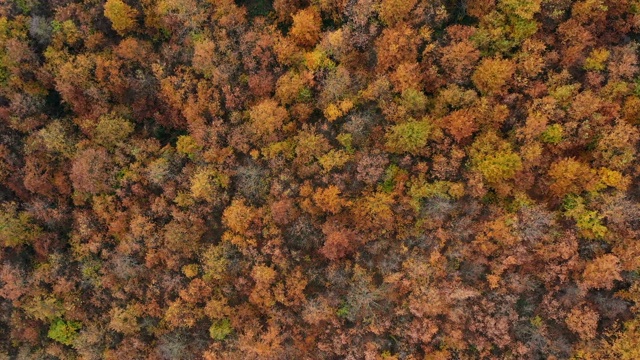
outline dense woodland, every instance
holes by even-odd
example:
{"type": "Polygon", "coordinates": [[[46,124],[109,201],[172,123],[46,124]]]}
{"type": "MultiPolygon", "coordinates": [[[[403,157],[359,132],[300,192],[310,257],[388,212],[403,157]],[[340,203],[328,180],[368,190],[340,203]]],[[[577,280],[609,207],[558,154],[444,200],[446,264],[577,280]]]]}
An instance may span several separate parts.
{"type": "Polygon", "coordinates": [[[637,153],[640,136],[640,0],[63,0],[1,0],[0,5],[0,359],[389,359],[640,359],[640,164],[637,153]]]}

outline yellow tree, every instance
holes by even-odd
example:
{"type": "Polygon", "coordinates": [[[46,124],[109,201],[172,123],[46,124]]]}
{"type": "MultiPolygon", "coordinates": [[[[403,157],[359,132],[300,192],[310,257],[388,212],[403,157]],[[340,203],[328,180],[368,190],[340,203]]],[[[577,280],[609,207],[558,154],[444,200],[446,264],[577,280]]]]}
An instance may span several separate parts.
{"type": "Polygon", "coordinates": [[[251,131],[258,137],[267,142],[274,142],[277,138],[277,133],[283,126],[288,119],[288,115],[287,110],[283,107],[278,105],[277,101],[271,99],[267,99],[253,106],[249,111],[249,115],[251,123],[251,131]]]}
{"type": "Polygon", "coordinates": [[[4,203],[0,205],[0,246],[13,247],[32,242],[41,234],[41,229],[32,223],[31,218],[27,212],[18,212],[16,203],[4,203]]]}
{"type": "Polygon", "coordinates": [[[470,152],[471,162],[473,167],[480,172],[488,183],[493,185],[515,177],[516,173],[522,169],[522,161],[518,154],[513,151],[510,143],[501,138],[493,132],[489,132],[479,137],[472,146],[470,152]]]}
{"type": "Polygon", "coordinates": [[[322,20],[318,10],[312,7],[300,11],[293,16],[293,24],[290,33],[290,35],[296,43],[302,46],[313,46],[320,39],[322,20]]]}
{"type": "Polygon", "coordinates": [[[117,31],[119,35],[124,35],[136,26],[136,21],[137,11],[133,8],[125,3],[121,0],[107,0],[104,7],[104,15],[111,21],[113,29],[117,31]]]}
{"type": "Polygon", "coordinates": [[[313,198],[314,202],[325,212],[335,214],[341,211],[342,208],[348,204],[348,201],[346,201],[340,197],[340,191],[338,187],[334,185],[331,185],[327,188],[323,188],[319,189],[314,193],[313,198]]]}
{"type": "Polygon", "coordinates": [[[223,240],[228,241],[242,248],[249,246],[255,246],[257,243],[255,237],[260,226],[259,222],[261,217],[258,209],[246,205],[244,199],[236,199],[224,210],[222,220],[224,225],[227,229],[223,236],[223,240]]]}
{"type": "Polygon", "coordinates": [[[93,135],[94,141],[108,149],[111,149],[123,141],[127,139],[129,135],[133,132],[134,128],[132,123],[114,114],[109,114],[101,117],[94,130],[93,135]]]}
{"type": "Polygon", "coordinates": [[[416,0],[383,0],[380,5],[378,12],[380,17],[386,25],[392,26],[406,19],[411,11],[415,6],[417,2],[416,0]]]}
{"type": "Polygon", "coordinates": [[[502,59],[484,59],[477,68],[472,77],[472,81],[478,90],[485,94],[495,94],[501,92],[510,79],[512,78],[515,72],[515,65],[512,60],[502,59]]]}
{"type": "Polygon", "coordinates": [[[255,282],[255,286],[252,291],[249,297],[250,302],[264,309],[267,309],[275,305],[276,301],[275,297],[271,288],[272,284],[276,281],[277,273],[272,267],[261,265],[257,265],[253,267],[251,275],[255,282]]]}
{"type": "Polygon", "coordinates": [[[567,158],[558,161],[552,164],[549,171],[549,175],[554,181],[550,188],[552,192],[559,196],[563,196],[569,193],[580,194],[583,190],[591,191],[595,190],[597,183],[597,172],[587,165],[572,158],[567,158]]]}

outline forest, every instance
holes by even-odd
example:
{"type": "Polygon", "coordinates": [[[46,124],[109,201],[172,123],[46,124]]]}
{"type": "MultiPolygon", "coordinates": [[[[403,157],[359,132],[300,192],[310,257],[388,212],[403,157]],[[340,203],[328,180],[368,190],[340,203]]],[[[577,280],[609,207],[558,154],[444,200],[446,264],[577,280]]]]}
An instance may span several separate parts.
{"type": "Polygon", "coordinates": [[[211,360],[439,360],[507,359],[640,360],[640,55],[640,0],[0,0],[0,359],[211,360]]]}

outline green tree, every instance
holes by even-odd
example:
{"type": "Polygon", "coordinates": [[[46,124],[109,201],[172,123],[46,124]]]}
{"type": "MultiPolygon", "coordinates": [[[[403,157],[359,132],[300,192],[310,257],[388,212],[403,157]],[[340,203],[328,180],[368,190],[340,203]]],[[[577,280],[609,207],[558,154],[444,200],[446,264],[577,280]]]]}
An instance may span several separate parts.
{"type": "Polygon", "coordinates": [[[554,124],[547,127],[544,132],[540,136],[540,138],[543,142],[555,145],[561,142],[563,138],[563,127],[559,124],[554,124]]]}
{"type": "Polygon", "coordinates": [[[67,321],[57,318],[51,325],[48,332],[48,337],[65,345],[71,345],[76,337],[78,330],[82,328],[82,323],[75,321],[67,321]]]}
{"type": "Polygon", "coordinates": [[[209,329],[210,337],[214,340],[220,341],[225,339],[229,335],[234,331],[232,327],[229,319],[225,318],[220,320],[213,323],[209,329]]]}
{"type": "Polygon", "coordinates": [[[424,119],[420,121],[416,121],[412,119],[404,123],[392,126],[387,132],[385,137],[386,141],[386,146],[389,151],[395,153],[408,153],[415,154],[417,153],[426,146],[431,134],[433,127],[428,119],[424,119]]]}

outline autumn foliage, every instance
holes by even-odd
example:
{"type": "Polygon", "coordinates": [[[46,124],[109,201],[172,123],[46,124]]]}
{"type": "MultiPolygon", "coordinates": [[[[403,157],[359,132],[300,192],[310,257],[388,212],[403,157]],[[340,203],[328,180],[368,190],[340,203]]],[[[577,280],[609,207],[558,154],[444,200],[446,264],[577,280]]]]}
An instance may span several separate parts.
{"type": "Polygon", "coordinates": [[[274,359],[625,359],[640,360],[640,68],[640,1],[630,0],[13,0],[0,2],[0,359],[274,359]]]}

